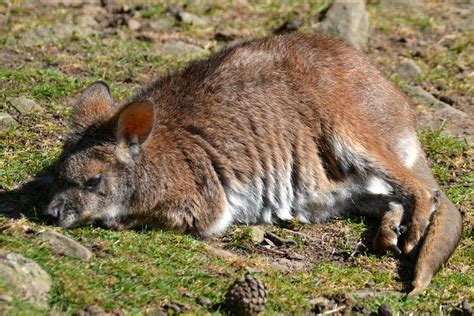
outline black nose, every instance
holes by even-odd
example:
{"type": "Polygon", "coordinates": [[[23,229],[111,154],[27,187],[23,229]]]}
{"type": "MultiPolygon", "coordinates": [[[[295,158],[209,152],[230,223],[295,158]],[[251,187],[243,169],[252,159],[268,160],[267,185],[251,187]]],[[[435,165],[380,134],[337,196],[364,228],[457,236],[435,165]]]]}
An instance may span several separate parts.
{"type": "Polygon", "coordinates": [[[49,215],[54,218],[57,219],[61,213],[64,207],[64,202],[62,199],[58,199],[60,200],[53,201],[50,205],[47,212],[48,214],[49,215]]]}

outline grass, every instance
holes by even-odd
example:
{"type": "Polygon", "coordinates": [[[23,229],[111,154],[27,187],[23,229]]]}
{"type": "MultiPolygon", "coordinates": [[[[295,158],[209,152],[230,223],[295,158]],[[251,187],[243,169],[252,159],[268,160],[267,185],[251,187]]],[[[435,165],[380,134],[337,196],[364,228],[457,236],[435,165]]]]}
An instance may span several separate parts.
{"type": "MultiPolygon", "coordinates": [[[[460,246],[445,268],[436,276],[428,290],[416,299],[408,299],[393,292],[403,290],[404,284],[399,279],[394,258],[365,252],[352,256],[354,246],[371,224],[363,218],[342,218],[337,223],[347,234],[335,244],[336,250],[344,258],[343,262],[324,259],[308,269],[286,273],[273,268],[273,258],[256,253],[250,239],[250,228],[237,227],[225,236],[225,246],[241,254],[238,259],[220,258],[207,251],[203,241],[166,231],[134,231],[116,232],[94,227],[85,227],[61,232],[94,249],[95,256],[88,262],[56,254],[41,239],[38,233],[25,233],[29,229],[36,232],[55,228],[41,224],[32,219],[9,220],[0,216],[0,249],[17,252],[38,262],[53,278],[53,288],[48,311],[34,308],[16,297],[6,314],[44,314],[52,310],[66,315],[87,305],[98,305],[108,311],[119,310],[126,314],[143,314],[171,302],[186,303],[189,314],[220,314],[219,309],[202,306],[196,303],[196,298],[205,297],[216,303],[222,301],[226,288],[246,271],[251,270],[269,286],[268,314],[293,312],[300,315],[313,307],[312,299],[323,296],[334,297],[369,288],[385,294],[365,299],[354,297],[357,304],[375,311],[381,303],[388,303],[397,311],[438,311],[441,306],[449,310],[466,298],[473,300],[474,277],[471,272],[474,265],[474,244],[470,230],[465,230],[460,246]]],[[[0,13],[8,12],[8,32],[0,23],[0,46],[3,52],[0,68],[0,110],[11,113],[20,124],[1,133],[0,140],[0,187],[8,192],[51,164],[58,157],[70,110],[70,106],[81,89],[95,80],[104,80],[110,83],[115,98],[119,104],[132,94],[134,90],[152,79],[182,66],[193,58],[202,58],[205,54],[186,54],[179,56],[165,56],[159,53],[160,41],[165,41],[170,34],[213,51],[223,45],[213,38],[214,30],[234,32],[244,39],[267,34],[291,17],[304,20],[302,30],[308,30],[328,5],[328,1],[305,3],[300,1],[276,2],[252,2],[249,6],[221,5],[217,2],[209,8],[189,3],[187,11],[209,18],[209,28],[175,24],[167,34],[157,34],[156,43],[139,40],[124,25],[117,28],[127,36],[126,41],[117,35],[65,38],[56,38],[41,47],[21,47],[13,40],[37,25],[48,25],[50,14],[56,24],[67,14],[77,15],[80,9],[62,8],[49,13],[45,8],[32,12],[20,1],[8,7],[0,3],[0,13]],[[21,117],[5,105],[9,97],[25,96],[34,100],[44,108],[42,113],[21,117]]],[[[446,135],[440,130],[423,130],[418,134],[433,165],[433,171],[452,201],[468,216],[474,216],[472,205],[474,176],[472,170],[473,149],[465,142],[446,135]]],[[[468,54],[473,34],[463,33],[451,46],[431,51],[417,60],[426,64],[427,73],[418,80],[432,83],[443,81],[454,94],[473,93],[468,81],[450,79],[459,75],[458,64],[473,66],[472,55],[468,54]]],[[[424,13],[413,13],[387,8],[382,4],[368,6],[375,29],[390,34],[428,34],[443,27],[443,20],[424,13]],[[397,23],[388,23],[393,16],[397,23]]],[[[144,21],[165,18],[166,4],[150,4],[136,17],[144,21]]],[[[302,251],[308,246],[298,237],[287,235],[283,229],[273,228],[280,236],[297,241],[291,250],[302,251]]],[[[14,294],[0,280],[0,293],[14,294]]],[[[293,222],[294,229],[313,229],[293,222]]],[[[184,0],[172,4],[185,5],[184,0]]]]}

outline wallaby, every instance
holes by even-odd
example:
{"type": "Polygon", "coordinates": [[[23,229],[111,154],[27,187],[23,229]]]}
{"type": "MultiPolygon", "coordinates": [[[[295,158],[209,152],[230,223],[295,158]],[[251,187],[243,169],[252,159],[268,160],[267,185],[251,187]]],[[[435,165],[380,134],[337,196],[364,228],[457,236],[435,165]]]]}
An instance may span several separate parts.
{"type": "Polygon", "coordinates": [[[108,226],[121,229],[147,225],[205,236],[221,233],[233,224],[278,223],[294,219],[307,223],[319,222],[344,214],[356,214],[379,218],[381,223],[373,244],[379,249],[418,256],[411,296],[426,288],[434,275],[448,259],[459,242],[462,229],[462,216],[437,185],[416,136],[414,117],[408,99],[359,53],[342,42],[319,35],[293,34],[264,38],[229,47],[205,60],[198,61],[175,73],[161,78],[140,92],[123,106],[116,106],[106,83],[97,82],[86,88],[74,108],[71,127],[58,163],[54,195],[47,211],[63,228],[99,221],[108,226]]]}

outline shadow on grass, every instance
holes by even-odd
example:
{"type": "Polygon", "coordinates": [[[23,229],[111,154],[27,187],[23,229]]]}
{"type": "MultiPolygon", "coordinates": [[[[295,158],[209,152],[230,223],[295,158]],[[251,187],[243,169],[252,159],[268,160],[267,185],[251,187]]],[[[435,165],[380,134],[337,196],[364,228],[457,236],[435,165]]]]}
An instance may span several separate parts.
{"type": "Polygon", "coordinates": [[[43,211],[47,206],[51,199],[51,191],[53,184],[53,175],[54,165],[50,165],[41,171],[35,176],[17,188],[9,191],[0,190],[0,216],[11,219],[18,219],[24,217],[34,222],[46,224],[49,224],[48,217],[44,215],[43,211]]]}

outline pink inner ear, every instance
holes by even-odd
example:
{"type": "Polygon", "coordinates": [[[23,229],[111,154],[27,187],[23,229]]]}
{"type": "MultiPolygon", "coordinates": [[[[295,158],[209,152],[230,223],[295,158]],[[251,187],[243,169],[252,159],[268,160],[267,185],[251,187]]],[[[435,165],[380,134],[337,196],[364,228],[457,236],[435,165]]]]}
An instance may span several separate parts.
{"type": "Polygon", "coordinates": [[[150,133],[153,126],[153,105],[148,101],[139,101],[129,105],[120,113],[118,124],[118,138],[126,140],[128,142],[137,139],[139,143],[143,143],[147,138],[150,133]]]}

